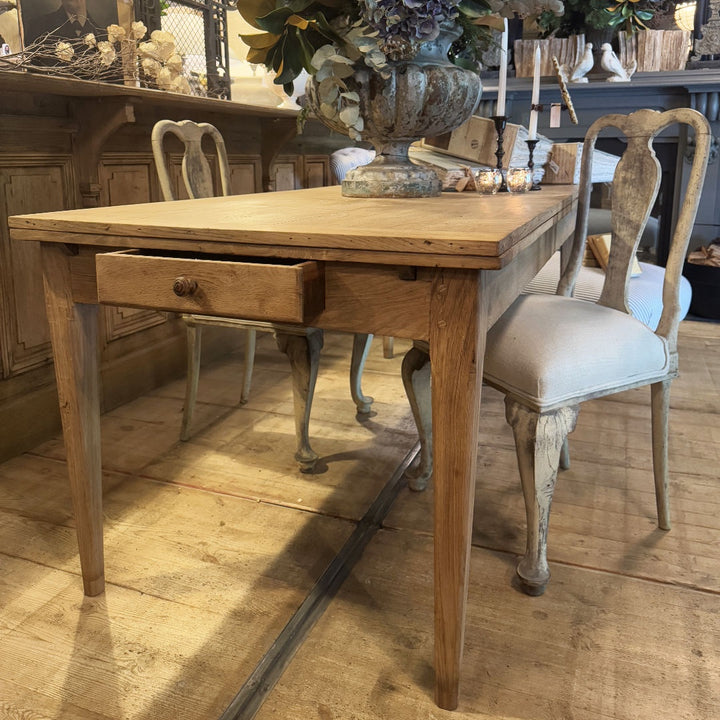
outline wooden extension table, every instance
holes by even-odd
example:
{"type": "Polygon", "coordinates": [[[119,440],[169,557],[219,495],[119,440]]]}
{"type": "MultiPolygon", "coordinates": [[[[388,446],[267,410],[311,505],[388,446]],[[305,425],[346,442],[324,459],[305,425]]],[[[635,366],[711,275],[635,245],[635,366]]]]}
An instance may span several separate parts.
{"type": "Polygon", "coordinates": [[[378,334],[428,341],[431,355],[435,502],[434,511],[435,697],[440,708],[457,707],[468,580],[482,370],[486,331],[573,230],[577,190],[570,186],[544,186],[541,192],[484,196],[473,193],[446,193],[430,199],[345,199],[337,187],[53,212],[9,218],[12,240],[42,242],[43,275],[85,594],[94,596],[104,591],[97,324],[99,303],[301,324],[332,330],[378,334]]]}

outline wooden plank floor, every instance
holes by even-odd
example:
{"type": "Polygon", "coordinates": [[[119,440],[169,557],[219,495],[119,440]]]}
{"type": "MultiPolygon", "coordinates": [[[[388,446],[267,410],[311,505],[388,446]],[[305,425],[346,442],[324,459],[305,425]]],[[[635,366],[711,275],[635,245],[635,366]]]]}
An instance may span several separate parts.
{"type": "MultiPolygon", "coordinates": [[[[59,437],[0,466],[0,720],[213,720],[221,715],[358,523],[416,439],[399,377],[403,341],[394,360],[383,359],[376,341],[365,376],[364,390],[376,398],[374,415],[358,422],[348,392],[349,336],[327,336],[311,429],[314,447],[323,459],[316,475],[302,475],[294,467],[292,405],[287,367],[268,336],[262,337],[249,404],[235,406],[241,366],[234,357],[203,370],[194,436],[189,443],[178,443],[183,382],[172,383],[103,417],[107,593],[91,600],[82,596],[62,444],[59,437]]],[[[513,588],[514,562],[524,543],[523,511],[511,434],[504,421],[501,395],[485,388],[463,679],[459,711],[439,711],[432,702],[432,488],[419,495],[402,489],[386,520],[255,716],[261,720],[356,720],[519,719],[711,720],[720,714],[720,324],[687,322],[681,325],[681,377],[673,385],[671,418],[672,532],[656,530],[650,449],[648,392],[638,391],[584,404],[571,444],[572,467],[559,477],[550,532],[551,581],[545,596],[530,599],[513,588]]]]}

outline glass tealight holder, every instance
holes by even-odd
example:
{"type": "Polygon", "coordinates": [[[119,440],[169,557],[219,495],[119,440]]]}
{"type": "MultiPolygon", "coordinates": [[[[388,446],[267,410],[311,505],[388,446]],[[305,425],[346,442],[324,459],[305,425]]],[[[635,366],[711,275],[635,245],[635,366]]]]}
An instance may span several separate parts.
{"type": "Polygon", "coordinates": [[[532,173],[530,169],[526,167],[516,167],[508,169],[506,180],[508,191],[516,193],[520,193],[528,191],[532,186],[533,182],[532,173]]]}
{"type": "Polygon", "coordinates": [[[484,168],[476,171],[474,176],[476,191],[482,194],[496,194],[501,187],[503,179],[502,172],[496,168],[484,168]]]}

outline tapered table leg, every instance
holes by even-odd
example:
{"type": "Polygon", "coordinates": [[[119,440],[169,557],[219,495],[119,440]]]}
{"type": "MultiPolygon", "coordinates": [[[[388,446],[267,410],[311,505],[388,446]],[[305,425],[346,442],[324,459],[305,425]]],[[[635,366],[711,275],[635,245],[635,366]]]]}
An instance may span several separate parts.
{"type": "Polygon", "coordinates": [[[435,517],[434,524],[435,641],[436,703],[442,708],[450,710],[457,708],[460,672],[463,648],[474,498],[480,395],[487,317],[480,272],[471,270],[439,270],[433,284],[429,331],[431,363],[435,517]]]}
{"type": "Polygon", "coordinates": [[[102,526],[102,493],[97,331],[98,333],[98,305],[73,303],[69,262],[70,256],[64,245],[44,244],[42,248],[43,269],[46,304],[54,356],[58,392],[82,574],[85,595],[91,596],[104,592],[104,572],[102,526]]]}

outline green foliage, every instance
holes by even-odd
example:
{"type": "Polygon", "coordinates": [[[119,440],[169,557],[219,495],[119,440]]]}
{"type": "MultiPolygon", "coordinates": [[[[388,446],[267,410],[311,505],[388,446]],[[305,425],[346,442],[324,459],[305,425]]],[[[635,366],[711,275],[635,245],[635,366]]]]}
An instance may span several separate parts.
{"type": "Polygon", "coordinates": [[[565,0],[565,13],[559,17],[547,11],[540,14],[537,22],[544,36],[553,35],[559,37],[566,37],[573,34],[587,33],[595,29],[610,29],[614,31],[623,29],[631,33],[645,27],[645,23],[653,17],[655,3],[650,0],[565,0]]]}

